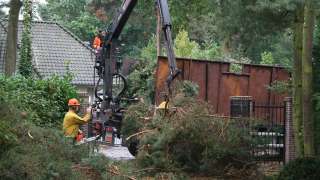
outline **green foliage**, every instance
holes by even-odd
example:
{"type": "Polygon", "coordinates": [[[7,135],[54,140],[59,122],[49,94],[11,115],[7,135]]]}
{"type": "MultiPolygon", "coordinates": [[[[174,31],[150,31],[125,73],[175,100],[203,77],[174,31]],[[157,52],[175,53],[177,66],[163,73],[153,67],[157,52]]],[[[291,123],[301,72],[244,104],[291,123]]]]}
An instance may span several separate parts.
{"type": "Polygon", "coordinates": [[[128,88],[129,86],[128,93],[129,97],[134,97],[139,96],[143,98],[149,103],[153,103],[154,101],[154,77],[153,75],[155,71],[156,65],[155,61],[140,60],[138,63],[134,68],[134,71],[129,75],[127,79],[128,81],[128,88]]]}
{"type": "Polygon", "coordinates": [[[98,20],[96,16],[92,13],[88,12],[88,7],[87,9],[88,1],[86,0],[69,1],[61,0],[47,0],[47,3],[40,5],[39,9],[42,19],[48,21],[55,21],[66,27],[79,37],[79,38],[83,40],[88,41],[93,37],[96,32],[97,28],[101,28],[104,26],[101,21],[98,20]]]}
{"type": "Polygon", "coordinates": [[[209,42],[205,43],[204,48],[203,50],[198,43],[194,41],[191,41],[189,38],[188,32],[184,30],[181,30],[177,35],[174,42],[174,48],[176,55],[176,56],[180,57],[189,58],[208,59],[212,60],[213,59],[218,57],[221,56],[220,48],[217,44],[213,42],[209,42]]]}
{"type": "MultiPolygon", "coordinates": [[[[232,57],[237,56],[251,58],[255,63],[259,63],[260,59],[261,53],[265,51],[272,51],[276,60],[283,61],[283,59],[292,59],[292,54],[288,54],[292,48],[292,42],[290,36],[285,36],[288,27],[289,29],[293,22],[293,14],[298,1],[294,0],[285,0],[267,1],[263,0],[251,1],[236,1],[232,0],[216,1],[207,0],[193,1],[184,0],[176,1],[171,0],[169,4],[172,16],[173,26],[179,29],[185,29],[190,35],[191,39],[202,45],[204,42],[211,41],[218,42],[218,44],[225,46],[229,49],[232,57]]],[[[175,34],[178,34],[177,29],[175,29],[175,34]]]]}
{"type": "MultiPolygon", "coordinates": [[[[150,168],[156,174],[163,172],[168,173],[182,173],[180,172],[195,174],[210,175],[222,177],[232,177],[234,178],[243,176],[248,177],[255,171],[255,167],[251,158],[250,149],[251,139],[248,132],[242,126],[243,120],[234,121],[213,117],[208,114],[210,110],[205,103],[199,101],[184,94],[186,88],[182,86],[176,97],[171,101],[173,104],[169,106],[175,107],[174,110],[169,109],[169,114],[165,115],[158,110],[156,114],[143,103],[136,105],[130,107],[125,122],[129,122],[134,125],[129,134],[146,130],[150,131],[138,137],[140,141],[137,162],[139,168],[150,168]],[[229,175],[225,175],[230,171],[233,171],[229,175]]],[[[190,87],[190,83],[185,83],[188,87],[190,87]]]]}
{"type": "Polygon", "coordinates": [[[122,133],[124,137],[128,137],[133,134],[140,131],[139,130],[144,126],[144,121],[143,117],[148,113],[149,109],[148,105],[145,103],[141,102],[141,103],[136,104],[129,106],[129,107],[123,121],[123,124],[121,130],[121,135],[122,133]]]}
{"type": "Polygon", "coordinates": [[[304,158],[302,159],[297,159],[293,161],[289,162],[289,164],[285,165],[285,166],[281,171],[279,175],[278,180],[294,180],[299,179],[318,180],[320,177],[320,161],[319,159],[311,158],[304,158]]]}
{"type": "MultiPolygon", "coordinates": [[[[177,1],[173,0],[168,0],[169,4],[173,28],[173,37],[178,37],[182,29],[189,33],[190,39],[186,45],[191,45],[191,49],[182,49],[176,54],[180,56],[205,59],[210,59],[221,55],[220,45],[228,47],[232,56],[248,57],[256,63],[260,63],[260,57],[263,52],[272,52],[276,64],[291,64],[292,54],[292,37],[289,29],[293,22],[293,15],[298,1],[294,0],[290,0],[282,1],[278,0],[270,2],[262,0],[254,1],[235,1],[231,0],[219,1],[203,0],[195,1],[181,0],[177,1]]],[[[107,1],[95,0],[88,1],[86,0],[73,1],[55,0],[48,0],[47,4],[41,6],[40,11],[41,17],[45,20],[51,20],[60,22],[70,29],[83,40],[88,40],[96,28],[103,28],[112,21],[113,16],[121,4],[121,1],[105,0],[107,1]],[[104,14],[102,20],[98,13],[104,14]]],[[[149,0],[139,0],[126,25],[119,39],[120,44],[125,44],[122,52],[124,56],[139,57],[141,49],[147,45],[152,36],[156,31],[156,17],[154,11],[154,2],[149,0]]]]}
{"type": "Polygon", "coordinates": [[[279,65],[291,70],[293,66],[292,62],[293,56],[293,46],[292,44],[293,42],[290,31],[283,33],[283,35],[278,35],[273,38],[276,38],[276,40],[272,40],[273,42],[270,46],[268,51],[265,51],[261,53],[261,59],[260,64],[267,65],[279,65]]]}
{"type": "Polygon", "coordinates": [[[191,179],[188,176],[182,173],[160,173],[162,172],[155,174],[155,179],[163,179],[178,180],[186,180],[191,179]]]}
{"type": "Polygon", "coordinates": [[[280,81],[276,80],[274,81],[270,84],[272,85],[265,87],[269,90],[275,93],[282,94],[287,93],[292,94],[292,86],[291,81],[280,81]]]}
{"type": "Polygon", "coordinates": [[[24,19],[23,20],[23,28],[22,39],[21,41],[22,45],[20,51],[20,55],[19,72],[22,76],[27,77],[31,77],[33,72],[32,58],[31,43],[31,30],[32,10],[32,4],[31,0],[25,0],[23,1],[24,7],[23,11],[24,9],[23,15],[24,19]]]}
{"type": "Polygon", "coordinates": [[[225,60],[230,62],[229,72],[240,74],[242,73],[243,69],[243,64],[250,64],[251,62],[251,60],[247,58],[241,57],[237,57],[237,59],[230,59],[226,58],[225,60]]]}
{"type": "MultiPolygon", "coordinates": [[[[40,11],[40,15],[43,20],[52,21],[56,21],[65,26],[81,39],[85,41],[88,41],[92,39],[96,29],[105,29],[112,21],[115,14],[121,5],[121,1],[107,0],[103,1],[99,0],[79,0],[75,1],[67,0],[47,0],[47,4],[42,4],[39,9],[40,11]]],[[[156,29],[154,11],[154,2],[149,0],[140,0],[137,4],[119,38],[119,44],[125,44],[122,51],[123,55],[130,55],[130,57],[138,57],[142,48],[146,45],[154,33],[156,29]]]]}
{"type": "Polygon", "coordinates": [[[317,22],[318,26],[316,26],[315,33],[314,47],[313,54],[314,59],[313,70],[313,80],[314,90],[315,96],[314,94],[315,106],[315,116],[314,114],[315,122],[315,141],[316,151],[318,155],[320,152],[320,106],[320,29],[319,24],[320,26],[320,21],[318,20],[317,22]]]}
{"type": "MultiPolygon", "coordinates": [[[[251,157],[249,147],[249,143],[248,139],[242,131],[234,122],[227,122],[223,119],[206,117],[207,116],[206,108],[196,103],[190,102],[186,104],[182,107],[185,114],[180,116],[174,115],[169,118],[154,118],[152,124],[156,128],[155,132],[147,134],[140,140],[140,147],[146,147],[140,150],[137,158],[139,165],[145,168],[150,167],[156,168],[163,172],[177,172],[181,171],[191,173],[196,173],[219,176],[225,176],[230,168],[239,170],[245,166],[241,163],[234,160],[237,159],[243,162],[250,162],[251,157]],[[220,134],[222,129],[224,134],[220,134]],[[192,109],[190,105],[194,105],[192,109]]],[[[239,176],[237,170],[234,170],[234,176],[239,176]]],[[[249,166],[247,170],[251,168],[249,166]]]]}
{"type": "Polygon", "coordinates": [[[294,55],[293,48],[293,39],[291,30],[286,30],[283,34],[278,36],[274,37],[276,41],[271,44],[271,50],[274,59],[274,63],[282,66],[286,68],[291,71],[293,67],[293,53],[294,55]]]}
{"type": "Polygon", "coordinates": [[[184,94],[188,97],[196,97],[198,95],[199,91],[199,86],[196,84],[190,81],[183,81],[182,84],[182,90],[183,94],[184,94]]]}
{"type": "Polygon", "coordinates": [[[242,64],[235,63],[231,63],[230,66],[230,72],[240,74],[242,73],[242,64]]]}
{"type": "Polygon", "coordinates": [[[129,86],[128,93],[129,97],[133,97],[138,96],[142,97],[148,101],[146,102],[153,103],[154,101],[154,92],[155,94],[154,88],[155,90],[154,83],[155,83],[154,74],[156,67],[157,60],[156,41],[155,37],[153,37],[149,42],[147,46],[142,49],[141,52],[140,56],[142,60],[139,61],[133,69],[134,69],[134,71],[130,73],[128,77],[127,76],[128,84],[128,88],[129,86]]]}
{"type": "Polygon", "coordinates": [[[209,41],[204,43],[203,48],[197,49],[197,51],[195,51],[194,58],[210,60],[213,60],[218,57],[221,57],[222,55],[221,49],[217,42],[209,41]]]}
{"type": "Polygon", "coordinates": [[[262,53],[261,56],[261,60],[260,64],[267,65],[272,65],[274,64],[274,60],[273,56],[271,52],[266,52],[266,51],[262,53]]]}
{"type": "Polygon", "coordinates": [[[90,38],[94,37],[95,33],[97,32],[97,28],[102,26],[102,23],[94,16],[88,12],[81,12],[80,15],[70,22],[62,24],[64,25],[72,32],[82,39],[83,40],[90,40],[90,38]]]}
{"type": "Polygon", "coordinates": [[[90,167],[96,171],[101,175],[106,174],[106,169],[107,165],[111,163],[111,161],[105,157],[105,156],[101,154],[97,154],[97,155],[89,157],[84,158],[81,160],[81,164],[82,166],[86,166],[90,167]]]}
{"type": "Polygon", "coordinates": [[[318,89],[316,89],[316,92],[313,98],[314,102],[315,106],[314,104],[315,116],[314,114],[315,122],[315,127],[314,125],[315,133],[315,143],[316,153],[319,154],[320,152],[320,132],[319,134],[320,127],[320,123],[319,125],[320,119],[320,94],[318,89]]]}
{"type": "Polygon", "coordinates": [[[86,3],[87,5],[86,0],[71,1],[59,0],[47,0],[47,3],[45,4],[40,5],[40,9],[39,7],[41,17],[45,20],[50,20],[59,21],[64,19],[65,22],[70,22],[74,20],[76,18],[80,16],[81,12],[85,10],[86,3]]]}
{"type": "Polygon", "coordinates": [[[34,125],[26,120],[24,116],[18,114],[19,110],[6,102],[5,104],[2,98],[0,109],[0,121],[1,127],[7,127],[8,129],[0,132],[1,151],[0,152],[0,175],[1,179],[78,179],[80,178],[76,173],[72,171],[71,166],[76,163],[79,163],[82,158],[87,155],[87,149],[85,146],[81,147],[76,147],[72,145],[71,140],[67,139],[63,136],[62,132],[51,128],[42,128],[34,125]],[[3,137],[5,137],[5,141],[3,141],[3,137]]]}
{"type": "MultiPolygon", "coordinates": [[[[15,121],[15,119],[10,119],[12,118],[12,114],[15,114],[15,112],[12,112],[10,108],[5,104],[4,103],[2,99],[0,99],[0,115],[2,115],[0,118],[0,147],[1,145],[0,152],[0,156],[1,158],[1,154],[8,150],[11,147],[16,144],[17,140],[17,136],[14,134],[14,130],[7,121],[10,120],[15,121]]],[[[4,95],[3,94],[0,89],[0,96],[4,95]]]]}
{"type": "Polygon", "coordinates": [[[22,111],[25,111],[29,120],[33,122],[37,125],[45,127],[53,127],[60,128],[63,118],[64,114],[67,110],[67,102],[69,98],[77,97],[76,91],[74,87],[70,84],[71,80],[69,77],[60,78],[58,77],[54,77],[44,80],[36,80],[28,78],[20,77],[16,77],[6,78],[0,75],[0,90],[3,94],[0,98],[6,103],[11,103],[15,105],[15,107],[22,111]]]}
{"type": "MultiPolygon", "coordinates": [[[[145,98],[149,103],[154,103],[154,74],[156,66],[157,55],[156,46],[156,39],[154,35],[150,40],[147,46],[142,49],[140,56],[142,60],[134,67],[135,70],[128,76],[129,96],[141,96],[145,98]]],[[[176,56],[193,58],[210,59],[215,59],[221,55],[219,46],[215,43],[207,43],[203,50],[195,41],[190,41],[188,35],[187,31],[180,31],[175,40],[175,50],[176,56]]]]}
{"type": "Polygon", "coordinates": [[[156,62],[157,58],[156,40],[156,38],[154,35],[149,41],[146,47],[145,47],[141,50],[141,54],[140,57],[144,60],[150,61],[154,63],[156,62]]]}
{"type": "Polygon", "coordinates": [[[181,30],[177,35],[174,42],[174,48],[176,56],[180,57],[191,58],[196,51],[200,51],[198,49],[200,48],[198,44],[194,41],[190,41],[189,37],[188,36],[188,32],[184,30],[181,30]]]}
{"type": "Polygon", "coordinates": [[[64,137],[63,132],[54,128],[37,126],[32,122],[30,122],[26,112],[16,108],[15,103],[5,101],[6,97],[2,96],[8,93],[0,89],[0,160],[0,175],[1,179],[59,179],[74,180],[78,179],[82,180],[89,179],[101,179],[101,175],[106,175],[106,167],[111,162],[101,155],[93,156],[89,156],[89,148],[86,144],[79,146],[75,146],[72,139],[64,137]]]}

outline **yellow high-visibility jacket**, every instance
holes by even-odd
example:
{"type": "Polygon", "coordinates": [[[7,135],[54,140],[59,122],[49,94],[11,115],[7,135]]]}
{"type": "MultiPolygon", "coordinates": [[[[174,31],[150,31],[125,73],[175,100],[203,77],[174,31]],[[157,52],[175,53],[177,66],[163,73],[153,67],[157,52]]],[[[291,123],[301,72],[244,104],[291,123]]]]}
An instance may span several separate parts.
{"type": "Polygon", "coordinates": [[[65,136],[70,137],[76,137],[77,133],[78,135],[79,127],[80,125],[88,123],[91,117],[90,113],[88,113],[82,118],[79,116],[74,112],[70,110],[65,114],[65,115],[63,123],[63,129],[65,136]]]}

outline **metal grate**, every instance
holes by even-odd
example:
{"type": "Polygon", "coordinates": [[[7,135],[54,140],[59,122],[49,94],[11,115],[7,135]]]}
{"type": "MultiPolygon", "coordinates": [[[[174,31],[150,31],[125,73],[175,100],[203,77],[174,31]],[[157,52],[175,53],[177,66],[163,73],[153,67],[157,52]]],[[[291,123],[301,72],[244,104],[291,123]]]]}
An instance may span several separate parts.
{"type": "Polygon", "coordinates": [[[252,97],[248,96],[233,96],[229,98],[231,99],[230,117],[250,117],[252,106],[252,97]]]}
{"type": "Polygon", "coordinates": [[[284,104],[270,105],[266,105],[261,104],[253,106],[252,119],[254,120],[252,124],[252,135],[256,143],[254,149],[253,147],[253,152],[257,160],[262,161],[273,161],[284,162],[285,154],[285,108],[284,104]]]}
{"type": "Polygon", "coordinates": [[[254,143],[252,147],[252,153],[257,161],[262,161],[266,162],[271,161],[284,162],[285,158],[285,107],[284,103],[282,104],[273,104],[263,103],[257,104],[253,102],[251,97],[247,96],[234,96],[230,98],[231,107],[230,112],[230,116],[238,118],[245,117],[250,117],[250,125],[247,127],[250,128],[250,135],[253,137],[254,143]]]}

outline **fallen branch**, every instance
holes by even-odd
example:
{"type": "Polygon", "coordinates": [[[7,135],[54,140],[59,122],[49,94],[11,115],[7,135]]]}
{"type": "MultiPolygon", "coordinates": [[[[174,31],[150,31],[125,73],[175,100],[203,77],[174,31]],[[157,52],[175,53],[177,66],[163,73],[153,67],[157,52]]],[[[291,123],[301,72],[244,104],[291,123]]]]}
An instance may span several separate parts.
{"type": "Polygon", "coordinates": [[[129,179],[130,180],[138,180],[135,178],[127,175],[121,174],[119,168],[116,166],[111,165],[107,170],[107,172],[108,172],[115,176],[121,176],[129,179]]]}
{"type": "Polygon", "coordinates": [[[30,131],[29,129],[27,133],[28,135],[31,139],[34,139],[30,132],[30,131]]]}
{"type": "Polygon", "coordinates": [[[134,171],[128,172],[131,173],[133,174],[142,172],[147,171],[160,170],[162,169],[159,168],[144,168],[146,169],[142,169],[134,171]]]}
{"type": "Polygon", "coordinates": [[[126,142],[127,141],[133,137],[146,133],[148,133],[154,131],[154,129],[150,130],[146,130],[133,134],[126,138],[126,142]]]}

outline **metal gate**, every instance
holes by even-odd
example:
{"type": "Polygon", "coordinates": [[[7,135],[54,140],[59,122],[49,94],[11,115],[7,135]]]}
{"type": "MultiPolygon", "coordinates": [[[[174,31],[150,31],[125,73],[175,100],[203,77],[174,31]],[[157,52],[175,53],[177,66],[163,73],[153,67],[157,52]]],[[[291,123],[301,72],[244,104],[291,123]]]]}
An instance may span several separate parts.
{"type": "Polygon", "coordinates": [[[253,153],[257,160],[262,161],[273,161],[284,162],[285,158],[285,108],[285,104],[271,104],[273,105],[257,104],[253,103],[253,111],[251,117],[253,121],[251,128],[251,134],[255,142],[254,148],[253,149],[253,153]]]}
{"type": "Polygon", "coordinates": [[[279,104],[255,103],[251,97],[245,96],[236,96],[231,98],[231,102],[230,117],[249,117],[250,121],[249,132],[253,139],[252,153],[257,161],[271,161],[284,162],[285,158],[285,118],[286,120],[285,103],[279,104]]]}

